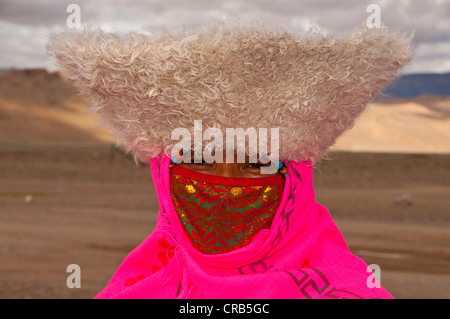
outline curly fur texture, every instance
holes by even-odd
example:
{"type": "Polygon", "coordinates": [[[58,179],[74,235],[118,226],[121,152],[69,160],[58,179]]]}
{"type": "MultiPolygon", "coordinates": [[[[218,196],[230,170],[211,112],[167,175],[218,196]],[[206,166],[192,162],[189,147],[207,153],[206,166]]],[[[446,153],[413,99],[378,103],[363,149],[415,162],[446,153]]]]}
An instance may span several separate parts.
{"type": "Polygon", "coordinates": [[[158,30],[153,36],[131,33],[125,35],[109,33],[90,28],[78,31],[67,31],[51,36],[47,48],[67,76],[76,82],[82,93],[90,97],[94,112],[100,114],[103,123],[111,128],[119,144],[123,145],[143,162],[168,151],[177,141],[171,141],[171,130],[182,126],[193,131],[193,120],[203,120],[203,128],[216,127],[225,132],[225,128],[280,128],[280,159],[316,162],[345,130],[353,126],[355,119],[386,85],[397,77],[401,67],[410,61],[412,54],[412,37],[388,31],[386,27],[371,29],[365,26],[343,35],[328,35],[315,31],[299,34],[289,31],[283,27],[271,28],[259,25],[245,26],[220,21],[201,27],[185,27],[175,32],[158,30]]]}

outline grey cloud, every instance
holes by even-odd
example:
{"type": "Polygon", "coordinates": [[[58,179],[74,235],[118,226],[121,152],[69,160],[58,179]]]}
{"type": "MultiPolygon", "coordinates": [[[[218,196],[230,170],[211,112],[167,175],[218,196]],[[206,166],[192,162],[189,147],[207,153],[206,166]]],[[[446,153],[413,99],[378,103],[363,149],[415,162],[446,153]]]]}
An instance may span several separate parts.
{"type": "MultiPolygon", "coordinates": [[[[450,41],[450,0],[364,0],[360,1],[348,0],[243,0],[74,0],[0,0],[0,47],[9,49],[0,52],[0,67],[16,66],[42,63],[47,58],[41,44],[45,42],[45,31],[49,32],[56,27],[64,27],[69,14],[65,10],[70,3],[77,3],[81,9],[81,20],[83,24],[97,24],[125,32],[134,30],[139,31],[158,26],[176,27],[185,24],[205,23],[214,16],[231,17],[236,16],[244,20],[258,19],[302,29],[309,23],[314,24],[325,31],[341,32],[362,25],[369,15],[366,11],[368,4],[377,3],[381,8],[381,21],[389,27],[404,32],[415,30],[417,48],[422,43],[427,43],[427,50],[433,50],[434,43],[450,41]],[[30,41],[35,38],[41,39],[38,41],[30,41]]],[[[447,65],[449,55],[439,49],[439,57],[432,57],[441,65],[447,65]]],[[[419,55],[414,64],[415,71],[424,65],[426,57],[419,55]]]]}
{"type": "Polygon", "coordinates": [[[7,0],[3,0],[0,5],[0,20],[3,21],[27,25],[51,25],[59,22],[66,11],[66,7],[72,2],[62,0],[64,1],[53,2],[41,1],[7,0]]]}

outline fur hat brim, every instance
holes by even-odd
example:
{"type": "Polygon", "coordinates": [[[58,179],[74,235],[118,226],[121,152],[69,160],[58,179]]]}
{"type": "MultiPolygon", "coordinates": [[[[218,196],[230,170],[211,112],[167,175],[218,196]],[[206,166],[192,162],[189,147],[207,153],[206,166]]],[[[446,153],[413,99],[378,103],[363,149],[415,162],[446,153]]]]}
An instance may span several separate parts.
{"type": "Polygon", "coordinates": [[[214,127],[224,130],[228,128],[279,128],[280,138],[279,158],[288,160],[317,162],[343,131],[352,127],[355,119],[386,85],[396,78],[402,66],[410,61],[412,37],[390,32],[384,27],[371,29],[364,26],[351,33],[337,36],[313,32],[298,34],[282,28],[271,30],[260,27],[243,27],[220,22],[201,28],[187,28],[177,32],[160,32],[152,36],[134,33],[124,35],[104,32],[96,28],[63,32],[51,36],[47,48],[67,77],[75,81],[81,91],[89,97],[95,111],[100,115],[103,122],[112,129],[119,144],[123,145],[142,161],[159,156],[177,142],[171,139],[171,132],[178,127],[193,129],[193,120],[202,120],[204,129],[214,127]]]}

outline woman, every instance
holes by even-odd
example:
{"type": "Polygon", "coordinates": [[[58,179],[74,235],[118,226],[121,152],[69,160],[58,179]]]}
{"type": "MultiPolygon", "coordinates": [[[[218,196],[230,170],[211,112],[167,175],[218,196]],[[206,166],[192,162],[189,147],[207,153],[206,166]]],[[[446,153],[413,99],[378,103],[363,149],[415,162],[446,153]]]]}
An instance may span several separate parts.
{"type": "MultiPolygon", "coordinates": [[[[326,208],[315,201],[311,169],[342,132],[352,126],[355,119],[411,58],[411,39],[385,30],[364,27],[340,37],[313,32],[301,36],[283,29],[258,26],[247,27],[218,22],[203,28],[186,28],[177,32],[159,32],[151,37],[132,33],[124,36],[95,30],[62,33],[52,37],[48,48],[68,77],[76,82],[92,103],[104,122],[112,128],[118,142],[134,153],[137,159],[150,162],[160,207],[156,228],[148,238],[127,256],[107,286],[96,298],[393,298],[384,288],[372,288],[367,264],[351,253],[326,208]],[[246,163],[210,161],[188,164],[189,149],[176,156],[167,155],[174,149],[172,131],[181,127],[195,133],[194,120],[202,120],[204,129],[249,128],[278,128],[279,135],[278,147],[271,148],[269,164],[251,162],[251,148],[247,148],[246,163]],[[278,165],[280,172],[260,174],[263,165],[278,165]]],[[[202,140],[202,148],[208,141],[202,140]]]]}

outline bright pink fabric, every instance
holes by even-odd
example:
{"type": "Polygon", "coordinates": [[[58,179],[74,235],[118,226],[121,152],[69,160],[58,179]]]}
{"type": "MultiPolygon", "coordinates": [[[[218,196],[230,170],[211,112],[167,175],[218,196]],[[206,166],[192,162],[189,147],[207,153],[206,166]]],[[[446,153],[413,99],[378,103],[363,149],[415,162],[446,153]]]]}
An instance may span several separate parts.
{"type": "Polygon", "coordinates": [[[316,202],[313,188],[312,169],[307,163],[285,162],[288,169],[284,193],[270,229],[264,229],[258,233],[250,244],[239,249],[223,254],[213,255],[203,254],[194,249],[184,233],[172,203],[169,186],[169,157],[151,159],[151,168],[160,206],[156,228],[149,237],[126,257],[104,290],[95,298],[247,298],[393,298],[384,288],[369,287],[371,273],[367,271],[367,264],[350,252],[340,232],[333,221],[327,209],[316,202]]]}

